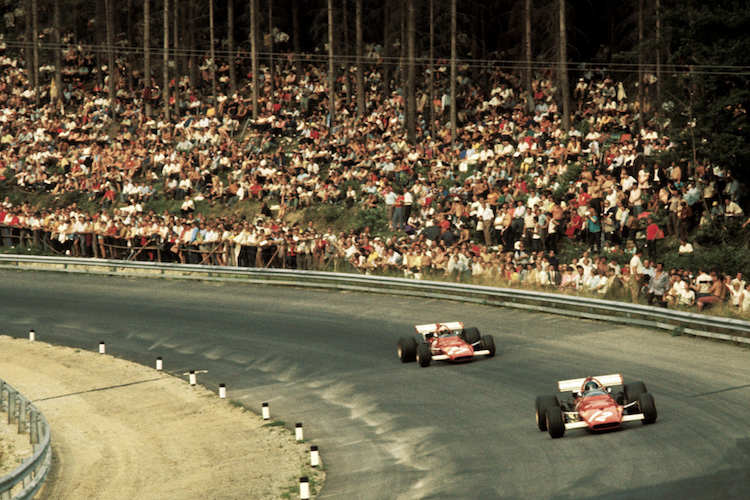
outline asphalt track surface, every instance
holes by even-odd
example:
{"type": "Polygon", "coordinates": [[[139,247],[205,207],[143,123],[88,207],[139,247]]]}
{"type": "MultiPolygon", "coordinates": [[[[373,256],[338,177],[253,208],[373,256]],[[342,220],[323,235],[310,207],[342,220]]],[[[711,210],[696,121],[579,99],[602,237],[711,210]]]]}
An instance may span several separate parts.
{"type": "Polygon", "coordinates": [[[259,413],[262,402],[269,402],[272,419],[304,425],[305,438],[319,446],[328,477],[319,499],[517,499],[750,498],[750,350],[689,337],[500,308],[423,299],[251,285],[0,271],[0,333],[25,338],[33,327],[39,340],[95,351],[104,340],[108,354],[153,366],[157,356],[163,357],[165,370],[181,376],[190,370],[206,370],[197,381],[216,391],[225,382],[230,397],[259,413]],[[554,441],[535,426],[534,397],[556,392],[556,380],[622,372],[626,381],[643,380],[654,395],[659,415],[656,424],[627,423],[619,430],[598,435],[579,428],[554,441]],[[428,368],[399,362],[395,351],[398,337],[413,333],[413,324],[458,320],[494,336],[499,355],[463,364],[435,362],[428,368]]]}

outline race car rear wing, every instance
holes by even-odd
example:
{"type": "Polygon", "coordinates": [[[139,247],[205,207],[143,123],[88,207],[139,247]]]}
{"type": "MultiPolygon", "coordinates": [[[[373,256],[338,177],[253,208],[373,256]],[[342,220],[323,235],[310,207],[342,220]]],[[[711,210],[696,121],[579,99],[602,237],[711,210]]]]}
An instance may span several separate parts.
{"type": "MultiPolygon", "coordinates": [[[[558,382],[559,392],[570,392],[579,391],[582,387],[587,378],[582,378],[578,379],[574,379],[561,381],[558,382]]],[[[604,376],[590,377],[600,382],[604,387],[619,385],[623,385],[623,379],[621,374],[613,374],[604,376]]]]}
{"type": "Polygon", "coordinates": [[[415,328],[417,333],[423,335],[427,333],[433,333],[437,330],[438,326],[444,326],[455,332],[464,328],[463,324],[460,322],[450,322],[446,323],[435,323],[420,325],[416,325],[415,328]]]}

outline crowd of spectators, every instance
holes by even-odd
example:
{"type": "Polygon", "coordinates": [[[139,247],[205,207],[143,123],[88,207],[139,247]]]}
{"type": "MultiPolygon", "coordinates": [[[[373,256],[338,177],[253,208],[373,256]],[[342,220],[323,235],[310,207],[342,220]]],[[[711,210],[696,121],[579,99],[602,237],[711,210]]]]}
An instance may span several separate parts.
{"type": "Polygon", "coordinates": [[[14,205],[7,197],[0,210],[3,246],[43,247],[52,252],[87,257],[172,261],[184,263],[339,270],[485,282],[497,281],[605,296],[620,288],[659,304],[704,307],[721,298],[745,310],[749,304],[744,280],[714,275],[708,288],[688,271],[660,269],[657,242],[667,236],[681,240],[680,252],[691,252],[690,235],[699,226],[733,219],[744,228],[743,188],[728,169],[703,163],[690,168],[661,160],[671,148],[668,125],[655,113],[641,121],[639,108],[605,70],[586,70],[575,87],[573,127],[563,130],[552,72],[537,74],[530,93],[522,92],[518,76],[496,69],[489,71],[489,90],[462,74],[460,126],[454,137],[448,123],[448,72],[444,66],[436,71],[436,98],[418,92],[418,141],[410,145],[403,127],[404,105],[401,88],[389,92],[376,65],[367,69],[367,111],[358,119],[355,100],[342,91],[336,100],[336,122],[330,125],[326,67],[288,57],[271,70],[262,67],[258,120],[251,119],[250,83],[231,96],[224,77],[215,102],[185,78],[172,82],[178,112],[165,119],[156,89],[130,89],[127,79],[119,79],[114,110],[109,107],[107,81],[100,87],[88,70],[91,60],[79,44],[67,48],[62,90],[49,83],[36,94],[20,59],[0,56],[0,182],[19,191],[50,194],[60,200],[71,193],[96,210],[82,210],[78,204],[40,211],[27,201],[14,205]],[[327,203],[374,214],[387,224],[379,235],[367,229],[345,233],[289,222],[295,210],[327,203]],[[561,240],[584,241],[590,252],[567,264],[555,257],[561,240]],[[231,207],[237,214],[216,218],[196,208],[231,207]],[[174,200],[175,209],[157,213],[148,207],[156,200],[174,200]],[[242,207],[252,207],[254,216],[239,216],[242,207]],[[643,246],[649,260],[640,261],[643,246]],[[303,65],[299,78],[294,65],[303,65]]]}

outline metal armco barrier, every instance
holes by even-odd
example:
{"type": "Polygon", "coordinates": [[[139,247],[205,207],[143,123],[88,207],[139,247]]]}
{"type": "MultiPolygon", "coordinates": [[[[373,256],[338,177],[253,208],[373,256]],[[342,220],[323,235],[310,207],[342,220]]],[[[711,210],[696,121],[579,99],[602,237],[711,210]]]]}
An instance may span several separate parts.
{"type": "Polygon", "coordinates": [[[0,500],[29,500],[33,498],[42,486],[51,467],[51,449],[50,428],[48,422],[42,413],[22,395],[5,382],[0,379],[0,410],[8,413],[8,424],[17,424],[19,435],[28,432],[30,437],[30,442],[33,446],[33,454],[11,473],[0,478],[0,500]]]}
{"type": "Polygon", "coordinates": [[[338,273],[276,269],[190,265],[146,262],[128,262],[113,260],[12,255],[0,255],[0,268],[74,273],[215,281],[233,281],[257,284],[283,285],[434,298],[506,307],[665,330],[675,334],[686,334],[740,343],[750,344],[750,322],[629,303],[524,290],[375,276],[338,273]]]}

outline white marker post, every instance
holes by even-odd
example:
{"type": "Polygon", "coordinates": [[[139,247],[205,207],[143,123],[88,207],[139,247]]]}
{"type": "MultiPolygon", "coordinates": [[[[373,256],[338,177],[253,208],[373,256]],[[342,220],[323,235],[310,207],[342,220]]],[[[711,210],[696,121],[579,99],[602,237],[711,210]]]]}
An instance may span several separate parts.
{"type": "Polygon", "coordinates": [[[105,354],[105,342],[103,341],[101,341],[99,345],[99,353],[101,354],[105,354]]]}
{"type": "Polygon", "coordinates": [[[158,371],[162,371],[163,369],[163,362],[161,357],[157,357],[156,360],[156,370],[158,371]]]}
{"type": "Polygon", "coordinates": [[[225,384],[221,383],[219,387],[219,395],[220,399],[225,399],[226,397],[226,388],[225,384]]]}
{"type": "Polygon", "coordinates": [[[300,499],[303,500],[310,500],[309,483],[308,477],[301,477],[300,480],[300,499]]]}
{"type": "Polygon", "coordinates": [[[195,371],[190,371],[189,374],[189,382],[191,386],[195,386],[196,384],[196,376],[195,371]]]}
{"type": "Polygon", "coordinates": [[[320,464],[318,446],[311,446],[310,451],[311,455],[310,456],[311,466],[314,467],[318,467],[320,464]]]}
{"type": "Polygon", "coordinates": [[[35,330],[33,329],[31,329],[29,333],[29,340],[32,342],[36,341],[35,340],[35,330]]]}
{"type": "Polygon", "coordinates": [[[298,442],[303,440],[303,432],[302,423],[296,423],[295,427],[295,431],[296,439],[298,442]]]}
{"type": "Polygon", "coordinates": [[[268,404],[267,402],[262,404],[262,416],[263,420],[268,420],[270,419],[270,415],[269,402],[268,404]]]}

